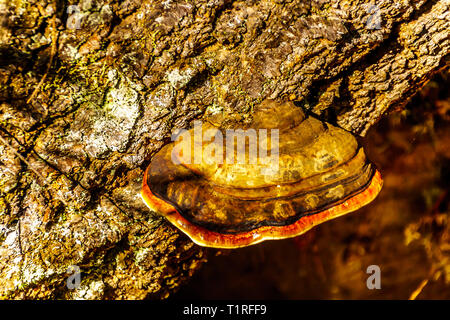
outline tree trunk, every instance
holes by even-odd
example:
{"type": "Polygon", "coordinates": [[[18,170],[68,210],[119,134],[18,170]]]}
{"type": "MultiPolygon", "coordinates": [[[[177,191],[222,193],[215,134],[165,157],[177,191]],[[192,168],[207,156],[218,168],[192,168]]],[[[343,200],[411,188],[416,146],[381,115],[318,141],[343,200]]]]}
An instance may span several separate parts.
{"type": "Polygon", "coordinates": [[[450,17],[448,0],[378,2],[337,0],[333,1],[196,1],[83,0],[79,1],[0,0],[0,298],[164,298],[191,275],[206,259],[206,250],[197,246],[163,219],[146,208],[139,196],[143,172],[154,154],[168,141],[175,128],[187,128],[193,120],[219,110],[243,118],[252,111],[252,106],[267,98],[293,101],[324,119],[362,136],[387,110],[403,106],[434,72],[448,65],[450,17]],[[78,266],[81,271],[81,286],[70,290],[76,271],[68,266],[78,266]]]}

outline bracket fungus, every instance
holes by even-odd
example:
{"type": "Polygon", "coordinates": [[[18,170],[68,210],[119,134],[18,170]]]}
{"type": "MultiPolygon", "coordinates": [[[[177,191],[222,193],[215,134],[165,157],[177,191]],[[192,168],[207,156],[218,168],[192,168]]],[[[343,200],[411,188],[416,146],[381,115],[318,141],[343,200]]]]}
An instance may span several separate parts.
{"type": "Polygon", "coordinates": [[[181,131],[176,140],[162,148],[153,158],[144,175],[141,195],[146,204],[153,210],[160,213],[199,245],[220,248],[236,248],[255,244],[268,239],[279,239],[297,236],[323,222],[356,210],[372,201],[382,188],[381,175],[367,159],[362,148],[353,135],[342,129],[307,115],[291,102],[281,103],[267,99],[255,108],[252,121],[241,129],[205,122],[195,121],[193,129],[181,131]]]}

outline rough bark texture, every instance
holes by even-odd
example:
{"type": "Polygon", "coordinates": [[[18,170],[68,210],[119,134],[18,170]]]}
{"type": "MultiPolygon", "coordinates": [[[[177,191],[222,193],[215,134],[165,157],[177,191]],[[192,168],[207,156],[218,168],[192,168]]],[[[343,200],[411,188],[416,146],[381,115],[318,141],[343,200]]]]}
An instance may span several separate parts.
{"type": "Polygon", "coordinates": [[[245,121],[253,106],[265,98],[288,99],[356,134],[362,135],[390,108],[403,105],[431,74],[448,63],[450,17],[448,0],[377,2],[377,7],[366,1],[163,1],[113,0],[49,1],[0,0],[0,226],[0,298],[163,298],[192,274],[205,259],[207,253],[146,208],[139,197],[142,173],[154,153],[169,141],[174,128],[188,128],[193,119],[222,112],[239,121],[245,121]],[[67,267],[75,264],[82,269],[82,287],[73,291],[66,287],[67,267]]]}

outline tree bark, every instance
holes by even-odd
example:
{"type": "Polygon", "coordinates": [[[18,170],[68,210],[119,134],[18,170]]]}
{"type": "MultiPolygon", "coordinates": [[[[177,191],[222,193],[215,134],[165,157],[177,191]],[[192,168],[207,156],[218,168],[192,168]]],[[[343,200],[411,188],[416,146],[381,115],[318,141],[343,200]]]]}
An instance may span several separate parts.
{"type": "Polygon", "coordinates": [[[379,2],[338,0],[332,1],[144,1],[84,0],[80,1],[0,0],[0,298],[56,298],[117,299],[165,298],[206,260],[206,250],[195,245],[163,219],[146,208],[139,196],[143,173],[153,154],[169,141],[171,133],[175,128],[187,128],[194,119],[220,112],[244,121],[254,105],[266,98],[290,100],[320,117],[361,136],[387,111],[403,106],[434,72],[448,66],[450,17],[448,0],[379,2]],[[81,268],[81,286],[71,291],[65,283],[74,274],[67,268],[73,264],[81,268]]]}

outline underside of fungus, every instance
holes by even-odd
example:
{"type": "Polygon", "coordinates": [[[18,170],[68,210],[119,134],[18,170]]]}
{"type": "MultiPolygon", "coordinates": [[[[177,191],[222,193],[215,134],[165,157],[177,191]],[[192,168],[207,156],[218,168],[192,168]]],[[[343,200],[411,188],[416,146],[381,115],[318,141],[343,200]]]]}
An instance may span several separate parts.
{"type": "Polygon", "coordinates": [[[179,135],[176,141],[165,146],[154,156],[144,175],[141,195],[149,208],[164,215],[169,221],[186,234],[196,243],[203,246],[222,248],[236,248],[255,244],[268,239],[281,239],[300,235],[316,225],[358,209],[372,201],[382,188],[381,175],[367,159],[362,148],[352,134],[307,115],[292,103],[278,103],[268,99],[257,107],[253,115],[253,120],[243,128],[226,127],[208,122],[194,124],[194,128],[179,135]]]}

